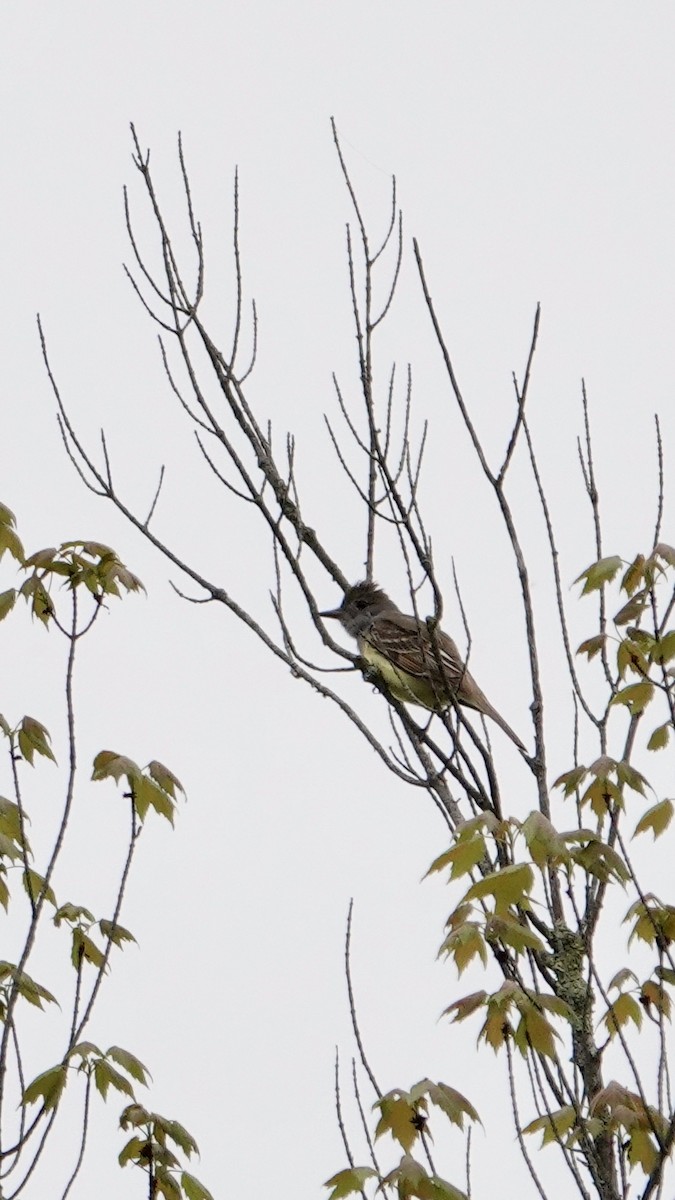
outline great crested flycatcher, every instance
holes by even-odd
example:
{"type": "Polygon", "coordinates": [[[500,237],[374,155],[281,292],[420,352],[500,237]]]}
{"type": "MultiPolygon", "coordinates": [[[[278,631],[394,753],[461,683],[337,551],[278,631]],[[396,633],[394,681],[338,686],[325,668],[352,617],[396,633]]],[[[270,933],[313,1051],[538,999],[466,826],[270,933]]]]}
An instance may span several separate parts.
{"type": "Polygon", "coordinates": [[[432,636],[425,622],[413,616],[402,613],[385,592],[372,582],[364,581],[349,587],[339,608],[319,614],[324,617],[338,619],[348,634],[356,640],[361,655],[383,679],[392,695],[401,701],[418,704],[432,711],[440,712],[453,703],[461,704],[489,717],[503,730],[522,752],[526,753],[523,743],[496,709],[492,706],[467,669],[453,640],[438,628],[432,636]]]}

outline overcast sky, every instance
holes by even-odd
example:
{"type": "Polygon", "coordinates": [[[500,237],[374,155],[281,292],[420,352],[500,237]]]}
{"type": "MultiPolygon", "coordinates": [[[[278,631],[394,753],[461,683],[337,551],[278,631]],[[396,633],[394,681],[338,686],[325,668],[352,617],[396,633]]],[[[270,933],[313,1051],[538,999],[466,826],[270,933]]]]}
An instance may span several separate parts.
{"type": "MultiPolygon", "coordinates": [[[[29,550],[81,536],[108,541],[147,584],[148,596],[113,604],[83,648],[78,678],[82,816],[56,891],[106,916],[123,846],[123,803],[110,784],[85,785],[93,755],[102,748],[168,763],[189,791],[174,832],[149,820],[122,919],[140,942],[117,959],[89,1036],[104,1047],[117,1042],[143,1058],[155,1077],[148,1104],[188,1126],[203,1151],[195,1172],[217,1196],[275,1194],[310,1200],[345,1162],[334,1115],[333,1064],[336,1043],[347,1065],[353,1051],[343,971],[343,942],[348,899],[354,897],[354,974],[362,1032],[382,1087],[407,1087],[426,1074],[466,1091],[486,1123],[474,1139],[474,1195],[489,1195],[489,1142],[504,1117],[502,1070],[489,1052],[474,1053],[474,1030],[436,1021],[445,1005],[478,985],[433,960],[452,897],[441,881],[418,882],[446,841],[436,810],[387,774],[350,725],[274,662],[226,612],[184,604],[168,585],[181,582],[117,513],[84,490],[63,453],[38,344],[34,315],[42,314],[54,371],[74,421],[91,446],[105,426],[120,490],[145,513],[162,463],[168,468],[157,527],[270,625],[270,544],[205,475],[187,423],[167,390],[153,328],[126,281],[122,185],[127,183],[147,249],[156,250],[131,157],[130,120],[148,147],[167,212],[179,228],[184,214],[175,143],[181,129],[207,256],[207,303],[215,339],[231,336],[231,185],[238,164],[245,287],[259,307],[261,351],[249,394],[262,420],[295,432],[306,520],[320,529],[348,578],[362,574],[364,544],[324,429],[322,412],[335,412],[331,372],[354,399],[358,388],[344,246],[349,207],[329,132],[332,115],[376,241],[389,216],[389,177],[395,172],[404,214],[405,258],[398,297],[377,352],[376,385],[384,395],[392,357],[413,369],[415,431],[428,416],[433,434],[424,496],[451,628],[457,628],[450,562],[454,556],[471,622],[475,675],[521,736],[528,731],[528,696],[516,577],[493,504],[480,482],[446,385],[413,268],[411,237],[418,237],[435,301],[467,400],[494,456],[504,446],[513,404],[511,371],[523,372],[537,302],[542,302],[542,325],[531,395],[531,417],[559,529],[566,586],[594,558],[576,456],[582,376],[588,385],[609,552],[630,556],[649,545],[655,510],[653,413],[660,412],[667,455],[673,443],[675,362],[675,18],[671,4],[365,1],[226,4],[123,1],[112,6],[29,2],[5,7],[0,53],[2,419],[0,500],[12,507],[29,550]]],[[[0,708],[11,720],[28,711],[48,724],[63,761],[62,645],[22,614],[0,628],[4,680],[0,708]]],[[[144,1180],[120,1175],[114,1100],[94,1117],[97,1153],[83,1172],[77,1196],[143,1196],[144,1180]]],[[[517,464],[513,486],[547,638],[550,575],[531,487],[517,464]]],[[[552,775],[571,763],[571,708],[553,648],[546,667],[552,775]]],[[[527,774],[503,738],[495,749],[516,814],[525,815],[527,774]]],[[[38,767],[30,800],[36,844],[49,824],[55,768],[38,767]]],[[[59,1023],[34,1021],[33,1073],[46,1067],[59,1023]]],[[[403,602],[401,565],[390,548],[377,559],[379,580],[403,602]]],[[[461,1186],[464,1148],[456,1136],[438,1169],[461,1186]]],[[[515,1182],[521,1170],[509,1127],[498,1144],[515,1182]]],[[[63,977],[48,955],[40,981],[56,991],[63,977]]],[[[361,706],[384,731],[382,700],[367,695],[361,706]]],[[[346,1098],[357,1161],[366,1161],[355,1112],[346,1098]]],[[[578,641],[592,632],[593,612],[578,608],[578,641]]],[[[46,1197],[44,1177],[26,1192],[30,1200],[46,1197]]],[[[349,679],[344,692],[353,700],[364,683],[349,679]]],[[[340,599],[326,580],[325,608],[340,599]]],[[[4,562],[2,589],[14,581],[4,562]]]]}

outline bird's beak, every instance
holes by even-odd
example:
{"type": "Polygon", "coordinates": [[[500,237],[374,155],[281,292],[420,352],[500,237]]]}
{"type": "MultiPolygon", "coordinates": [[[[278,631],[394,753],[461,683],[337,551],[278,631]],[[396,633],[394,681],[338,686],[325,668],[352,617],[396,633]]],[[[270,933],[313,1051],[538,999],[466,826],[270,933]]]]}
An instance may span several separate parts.
{"type": "Polygon", "coordinates": [[[342,617],[342,610],[339,606],[337,609],[324,611],[319,613],[319,615],[324,618],[339,619],[342,617]]]}

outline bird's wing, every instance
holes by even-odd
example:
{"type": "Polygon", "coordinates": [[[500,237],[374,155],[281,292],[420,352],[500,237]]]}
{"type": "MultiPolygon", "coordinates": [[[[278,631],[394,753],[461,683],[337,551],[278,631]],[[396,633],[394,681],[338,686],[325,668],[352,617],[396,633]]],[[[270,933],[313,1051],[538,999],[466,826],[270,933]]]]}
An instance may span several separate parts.
{"type": "Polygon", "coordinates": [[[442,684],[440,691],[454,691],[461,681],[464,669],[457,647],[449,636],[438,630],[433,644],[425,623],[405,614],[397,612],[390,617],[382,613],[364,633],[364,639],[377,651],[393,662],[398,669],[414,678],[424,679],[442,684]]]}

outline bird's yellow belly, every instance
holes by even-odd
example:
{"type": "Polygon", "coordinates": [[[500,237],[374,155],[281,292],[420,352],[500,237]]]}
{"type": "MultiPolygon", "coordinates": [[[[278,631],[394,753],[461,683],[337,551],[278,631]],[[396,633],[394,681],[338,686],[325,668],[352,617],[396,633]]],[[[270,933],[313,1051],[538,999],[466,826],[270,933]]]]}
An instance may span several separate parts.
{"type": "Polygon", "coordinates": [[[428,679],[413,676],[399,669],[387,658],[363,639],[360,648],[362,656],[381,677],[394,697],[404,702],[418,704],[432,710],[438,710],[445,707],[435,693],[428,679]]]}

